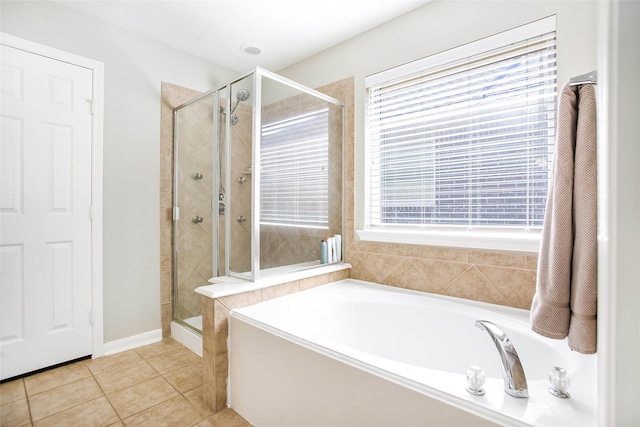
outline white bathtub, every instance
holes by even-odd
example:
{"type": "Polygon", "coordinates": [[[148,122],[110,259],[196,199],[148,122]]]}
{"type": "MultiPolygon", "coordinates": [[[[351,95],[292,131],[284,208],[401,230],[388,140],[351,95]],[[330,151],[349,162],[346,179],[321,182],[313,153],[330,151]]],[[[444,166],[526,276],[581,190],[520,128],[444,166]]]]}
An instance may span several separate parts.
{"type": "Polygon", "coordinates": [[[547,340],[530,331],[528,311],[423,293],[349,279],[233,311],[230,316],[229,405],[257,427],[269,426],[324,427],[352,426],[485,425],[587,426],[596,424],[596,357],[571,352],[564,341],[547,340]],[[528,382],[529,399],[509,397],[504,391],[499,354],[488,334],[474,326],[475,320],[490,320],[506,332],[520,356],[528,382]],[[572,381],[569,399],[560,399],[548,393],[547,372],[556,366],[566,369],[572,381]],[[487,375],[484,397],[467,393],[465,373],[469,365],[480,365],[487,375]]]}

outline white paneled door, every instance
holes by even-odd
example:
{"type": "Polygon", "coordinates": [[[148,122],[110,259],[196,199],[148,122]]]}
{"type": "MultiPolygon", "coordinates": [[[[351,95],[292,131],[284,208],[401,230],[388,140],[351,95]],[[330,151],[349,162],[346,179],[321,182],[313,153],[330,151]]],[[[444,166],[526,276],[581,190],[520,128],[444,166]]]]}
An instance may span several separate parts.
{"type": "Polygon", "coordinates": [[[2,45],[1,99],[0,202],[0,375],[4,379],[92,354],[92,261],[91,193],[92,189],[91,139],[92,135],[92,70],[8,46],[2,45]]]}

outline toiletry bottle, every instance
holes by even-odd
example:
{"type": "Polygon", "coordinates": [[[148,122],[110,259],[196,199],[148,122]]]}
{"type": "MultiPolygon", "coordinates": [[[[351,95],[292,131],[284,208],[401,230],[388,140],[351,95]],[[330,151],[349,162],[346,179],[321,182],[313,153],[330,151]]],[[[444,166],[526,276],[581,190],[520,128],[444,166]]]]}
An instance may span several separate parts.
{"type": "Polygon", "coordinates": [[[342,261],[342,237],[339,233],[334,236],[336,244],[336,261],[342,261]]]}
{"type": "Polygon", "coordinates": [[[324,240],[322,240],[321,243],[321,255],[320,260],[321,264],[326,264],[328,261],[328,251],[327,242],[324,240]]]}

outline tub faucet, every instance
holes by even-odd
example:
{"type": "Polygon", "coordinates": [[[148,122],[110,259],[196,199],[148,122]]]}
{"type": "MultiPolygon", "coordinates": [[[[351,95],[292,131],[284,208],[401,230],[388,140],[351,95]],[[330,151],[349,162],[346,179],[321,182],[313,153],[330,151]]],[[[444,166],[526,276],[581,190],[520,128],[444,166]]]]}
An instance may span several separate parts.
{"type": "Polygon", "coordinates": [[[525,373],[515,348],[509,338],[501,329],[491,322],[483,320],[477,320],[474,325],[480,329],[485,330],[491,337],[499,353],[502,365],[505,392],[510,395],[517,398],[528,398],[528,391],[525,373]]]}

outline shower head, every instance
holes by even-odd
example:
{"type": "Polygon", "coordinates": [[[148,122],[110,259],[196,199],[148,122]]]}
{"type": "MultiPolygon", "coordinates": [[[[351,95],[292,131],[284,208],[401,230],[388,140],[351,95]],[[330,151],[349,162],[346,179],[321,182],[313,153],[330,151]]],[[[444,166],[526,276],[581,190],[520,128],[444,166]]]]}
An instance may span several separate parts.
{"type": "Polygon", "coordinates": [[[249,90],[245,89],[241,89],[236,92],[236,97],[238,102],[240,102],[248,100],[250,98],[250,94],[249,90]]]}
{"type": "Polygon", "coordinates": [[[236,92],[236,102],[232,109],[231,110],[231,124],[233,125],[237,124],[238,120],[238,118],[234,113],[240,102],[246,101],[250,98],[250,94],[249,90],[245,89],[241,89],[236,92]]]}

